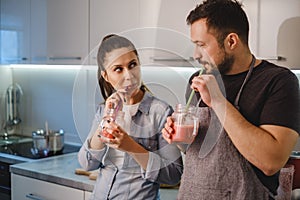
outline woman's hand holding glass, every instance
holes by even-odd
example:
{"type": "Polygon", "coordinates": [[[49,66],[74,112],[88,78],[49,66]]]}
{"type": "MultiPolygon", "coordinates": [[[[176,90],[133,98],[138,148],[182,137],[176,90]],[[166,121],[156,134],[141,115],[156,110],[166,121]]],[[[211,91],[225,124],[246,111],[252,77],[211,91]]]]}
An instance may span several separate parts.
{"type": "Polygon", "coordinates": [[[110,121],[107,127],[105,127],[102,131],[101,135],[100,140],[108,146],[119,150],[125,151],[127,152],[128,150],[129,152],[132,147],[131,143],[132,144],[135,142],[127,133],[123,128],[114,121],[110,121]]]}

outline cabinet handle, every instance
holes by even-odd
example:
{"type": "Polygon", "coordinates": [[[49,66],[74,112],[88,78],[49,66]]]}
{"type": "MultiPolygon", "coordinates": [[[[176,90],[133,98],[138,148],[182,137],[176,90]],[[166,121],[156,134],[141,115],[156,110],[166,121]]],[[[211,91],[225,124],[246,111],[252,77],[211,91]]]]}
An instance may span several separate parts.
{"type": "Polygon", "coordinates": [[[31,194],[27,194],[26,197],[27,199],[38,200],[44,200],[44,199],[35,195],[30,193],[31,194]]]}
{"type": "Polygon", "coordinates": [[[50,60],[81,60],[81,57],[49,57],[50,60]]]}
{"type": "Polygon", "coordinates": [[[288,59],[286,57],[280,56],[274,56],[276,57],[272,57],[260,58],[264,60],[270,60],[281,61],[285,61],[288,59]]]}
{"type": "Polygon", "coordinates": [[[16,58],[4,58],[5,61],[13,62],[20,61],[26,61],[29,59],[25,57],[18,57],[16,58]]]}
{"type": "Polygon", "coordinates": [[[154,61],[164,61],[179,62],[187,62],[194,61],[194,59],[192,57],[186,58],[168,57],[152,57],[150,58],[154,61]]]}

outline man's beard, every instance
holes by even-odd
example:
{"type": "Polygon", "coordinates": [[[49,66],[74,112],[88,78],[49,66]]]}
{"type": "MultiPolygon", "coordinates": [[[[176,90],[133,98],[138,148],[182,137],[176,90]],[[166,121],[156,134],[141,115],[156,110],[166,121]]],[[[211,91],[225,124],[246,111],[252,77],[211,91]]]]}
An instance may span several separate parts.
{"type": "Polygon", "coordinates": [[[221,63],[217,65],[214,63],[209,62],[205,61],[203,61],[200,59],[198,59],[198,62],[204,66],[206,66],[205,72],[208,74],[215,74],[215,75],[219,74],[223,75],[229,72],[232,68],[232,66],[234,62],[234,56],[230,55],[225,52],[224,51],[224,55],[223,59],[221,63]]]}
{"type": "Polygon", "coordinates": [[[225,53],[223,60],[220,64],[217,65],[217,69],[219,70],[219,73],[223,75],[227,73],[232,69],[232,64],[233,66],[234,60],[235,60],[233,55],[230,55],[225,52],[224,55],[225,53]]]}

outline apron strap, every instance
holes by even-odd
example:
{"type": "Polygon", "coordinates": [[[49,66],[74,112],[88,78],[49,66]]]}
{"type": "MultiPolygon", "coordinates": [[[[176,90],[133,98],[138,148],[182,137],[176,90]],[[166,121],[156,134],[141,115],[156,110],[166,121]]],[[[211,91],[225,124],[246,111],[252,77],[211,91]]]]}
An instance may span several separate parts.
{"type": "Polygon", "coordinates": [[[242,91],[245,85],[249,79],[252,73],[256,59],[254,56],[255,55],[252,55],[252,59],[249,70],[247,74],[245,79],[244,80],[242,85],[236,97],[234,102],[234,106],[239,110],[239,102],[242,91]]]}

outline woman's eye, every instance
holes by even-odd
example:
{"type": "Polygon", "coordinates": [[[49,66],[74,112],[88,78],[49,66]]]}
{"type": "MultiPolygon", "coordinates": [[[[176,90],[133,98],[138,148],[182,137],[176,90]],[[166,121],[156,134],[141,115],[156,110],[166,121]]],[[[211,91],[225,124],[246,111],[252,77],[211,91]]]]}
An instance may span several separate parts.
{"type": "Polygon", "coordinates": [[[133,68],[137,66],[137,62],[133,62],[129,64],[129,68],[133,68]]]}
{"type": "Polygon", "coordinates": [[[113,71],[117,72],[121,72],[123,70],[122,67],[117,67],[113,69],[115,70],[113,71]]]}

